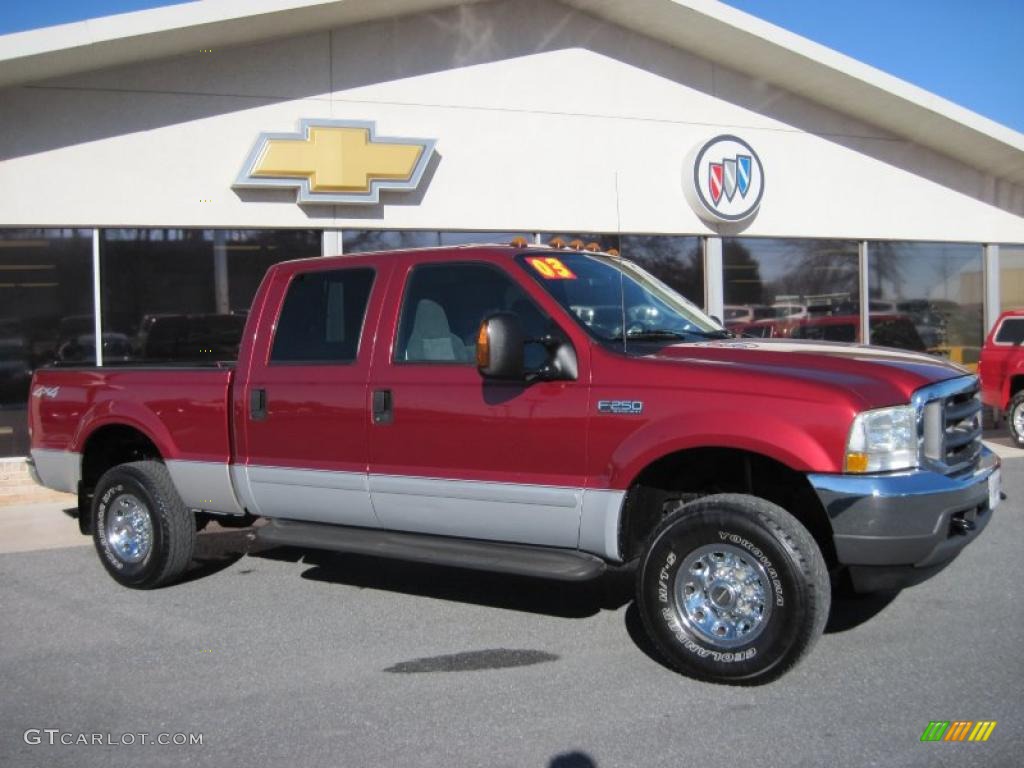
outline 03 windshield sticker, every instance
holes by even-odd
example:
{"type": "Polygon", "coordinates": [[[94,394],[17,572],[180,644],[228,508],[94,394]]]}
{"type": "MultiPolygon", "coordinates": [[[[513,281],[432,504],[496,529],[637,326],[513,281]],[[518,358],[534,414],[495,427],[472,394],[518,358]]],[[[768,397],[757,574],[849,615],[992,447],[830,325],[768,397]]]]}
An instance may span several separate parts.
{"type": "Polygon", "coordinates": [[[555,280],[560,279],[569,280],[573,280],[577,279],[575,274],[564,265],[558,258],[550,257],[529,257],[525,260],[546,280],[555,280]]]}

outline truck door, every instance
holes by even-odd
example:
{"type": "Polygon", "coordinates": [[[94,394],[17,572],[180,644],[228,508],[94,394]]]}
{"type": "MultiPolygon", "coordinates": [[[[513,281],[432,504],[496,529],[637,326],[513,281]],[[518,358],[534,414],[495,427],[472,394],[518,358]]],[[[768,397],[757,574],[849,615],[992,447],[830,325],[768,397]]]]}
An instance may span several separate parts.
{"type": "Polygon", "coordinates": [[[308,263],[281,276],[268,290],[251,357],[250,369],[236,389],[235,421],[240,423],[238,452],[241,478],[235,470],[240,492],[250,510],[263,516],[379,528],[371,507],[367,483],[368,434],[367,385],[375,329],[390,268],[358,263],[318,269],[308,263]]]}
{"type": "MultiPolygon", "coordinates": [[[[481,320],[495,311],[518,313],[529,338],[552,333],[573,340],[499,261],[426,261],[420,256],[404,258],[396,269],[371,373],[370,488],[375,512],[387,529],[574,548],[577,544],[584,487],[589,354],[585,339],[573,341],[580,365],[578,380],[528,384],[485,381],[475,367],[475,343],[481,320]]],[[[539,365],[546,353],[542,346],[532,344],[527,347],[527,365],[539,365]]]]}

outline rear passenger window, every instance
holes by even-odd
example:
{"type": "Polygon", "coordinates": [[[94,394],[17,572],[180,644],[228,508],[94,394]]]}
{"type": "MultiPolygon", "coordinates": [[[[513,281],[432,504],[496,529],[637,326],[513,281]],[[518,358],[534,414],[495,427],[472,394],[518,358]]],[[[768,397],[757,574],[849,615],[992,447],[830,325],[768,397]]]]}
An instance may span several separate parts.
{"type": "Polygon", "coordinates": [[[363,324],[374,275],[373,269],[359,268],[297,274],[290,283],[278,323],[270,359],[271,363],[327,362],[346,363],[356,359],[363,324]]]}
{"type": "Polygon", "coordinates": [[[995,338],[995,342],[1001,344],[1009,344],[1018,345],[1024,343],[1024,318],[1007,318],[1003,322],[995,338]]]}

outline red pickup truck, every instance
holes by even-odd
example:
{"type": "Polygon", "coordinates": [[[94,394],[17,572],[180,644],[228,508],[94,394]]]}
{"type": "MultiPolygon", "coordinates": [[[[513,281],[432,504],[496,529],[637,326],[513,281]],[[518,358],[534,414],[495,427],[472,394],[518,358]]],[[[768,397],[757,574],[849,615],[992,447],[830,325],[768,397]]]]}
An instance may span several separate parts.
{"type": "Polygon", "coordinates": [[[986,338],[982,348],[979,364],[983,402],[1000,413],[1006,413],[1010,436],[1018,446],[1024,447],[1024,345],[1024,309],[1002,312],[986,338]]]}
{"type": "Polygon", "coordinates": [[[235,364],[203,368],[51,368],[35,373],[30,409],[31,461],[42,485],[79,494],[81,530],[92,534],[103,565],[119,583],[139,589],[171,584],[189,565],[197,528],[213,515],[228,520],[270,519],[258,535],[269,543],[379,555],[566,580],[592,579],[609,567],[636,566],[636,602],[653,642],[676,669],[702,679],[751,683],[773,679],[794,665],[821,633],[829,613],[832,575],[865,592],[919,582],[947,564],[987,525],[1000,498],[998,459],[981,444],[977,377],[924,354],[809,341],[740,339],[632,262],[605,253],[515,245],[441,248],[295,261],[272,266],[257,292],[235,364]]]}

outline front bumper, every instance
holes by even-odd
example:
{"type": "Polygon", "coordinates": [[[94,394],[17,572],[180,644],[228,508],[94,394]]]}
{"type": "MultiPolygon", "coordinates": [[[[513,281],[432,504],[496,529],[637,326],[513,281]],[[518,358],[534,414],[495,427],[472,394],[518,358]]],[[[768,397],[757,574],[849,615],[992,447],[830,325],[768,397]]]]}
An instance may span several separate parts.
{"type": "Polygon", "coordinates": [[[989,478],[1000,468],[999,458],[985,448],[973,471],[950,477],[926,470],[880,475],[852,475],[812,474],[808,477],[830,518],[838,562],[848,567],[855,590],[862,591],[902,588],[925,580],[950,563],[961,550],[974,540],[991,519],[989,478]]]}

